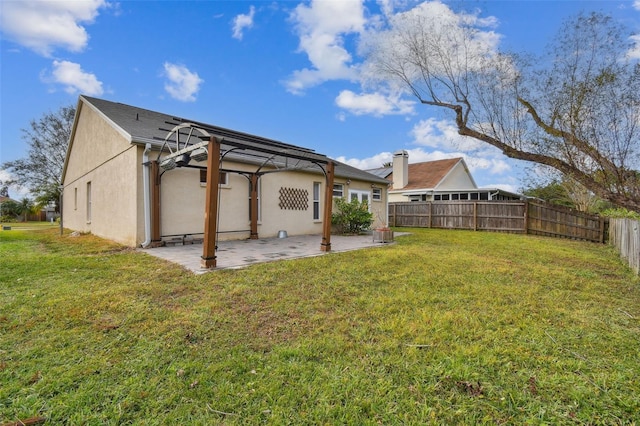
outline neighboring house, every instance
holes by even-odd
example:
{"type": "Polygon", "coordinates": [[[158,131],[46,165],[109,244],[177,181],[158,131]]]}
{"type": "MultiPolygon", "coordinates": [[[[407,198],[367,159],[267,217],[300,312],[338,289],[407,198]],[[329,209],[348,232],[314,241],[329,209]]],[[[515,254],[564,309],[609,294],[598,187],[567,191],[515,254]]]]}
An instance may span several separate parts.
{"type": "Polygon", "coordinates": [[[426,201],[486,200],[517,200],[523,197],[497,188],[478,188],[463,158],[456,158],[409,164],[407,151],[401,150],[394,153],[392,166],[369,170],[368,172],[389,180],[393,181],[389,194],[389,202],[426,201]]]}
{"type": "Polygon", "coordinates": [[[334,196],[368,201],[374,218],[385,219],[387,212],[387,180],[336,161],[309,149],[136,107],[80,95],[62,177],[63,185],[62,221],[65,228],[93,234],[131,246],[160,245],[168,239],[196,236],[210,242],[214,235],[216,240],[274,237],[283,229],[288,235],[323,234],[323,240],[330,235],[330,220],[334,196]]]}

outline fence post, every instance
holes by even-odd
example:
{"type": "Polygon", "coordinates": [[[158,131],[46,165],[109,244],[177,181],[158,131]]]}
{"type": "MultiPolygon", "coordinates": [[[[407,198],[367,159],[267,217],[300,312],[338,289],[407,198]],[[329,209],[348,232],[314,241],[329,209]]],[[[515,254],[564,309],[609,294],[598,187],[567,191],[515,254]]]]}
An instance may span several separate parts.
{"type": "Polygon", "coordinates": [[[432,209],[433,203],[431,202],[429,202],[428,223],[428,228],[431,228],[432,226],[432,209]]]}
{"type": "Polygon", "coordinates": [[[524,230],[523,230],[525,234],[529,234],[529,201],[525,199],[524,206],[524,230]]]}

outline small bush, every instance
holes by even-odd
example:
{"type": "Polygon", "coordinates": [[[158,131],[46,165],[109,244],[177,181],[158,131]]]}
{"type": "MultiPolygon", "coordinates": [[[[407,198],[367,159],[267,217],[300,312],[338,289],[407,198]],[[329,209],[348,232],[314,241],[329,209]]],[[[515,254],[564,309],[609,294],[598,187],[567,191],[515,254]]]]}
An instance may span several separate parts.
{"type": "Polygon", "coordinates": [[[368,203],[364,202],[360,203],[357,199],[348,202],[340,197],[335,200],[338,211],[332,214],[332,224],[340,227],[342,233],[354,234],[358,234],[368,229],[371,225],[373,221],[373,214],[368,209],[368,203]]]}
{"type": "Polygon", "coordinates": [[[17,220],[15,216],[11,215],[2,215],[4,216],[0,216],[0,223],[12,223],[17,222],[17,220]]]}
{"type": "Polygon", "coordinates": [[[613,208],[604,210],[599,215],[612,218],[623,218],[640,220],[640,214],[636,212],[621,208],[613,208]]]}

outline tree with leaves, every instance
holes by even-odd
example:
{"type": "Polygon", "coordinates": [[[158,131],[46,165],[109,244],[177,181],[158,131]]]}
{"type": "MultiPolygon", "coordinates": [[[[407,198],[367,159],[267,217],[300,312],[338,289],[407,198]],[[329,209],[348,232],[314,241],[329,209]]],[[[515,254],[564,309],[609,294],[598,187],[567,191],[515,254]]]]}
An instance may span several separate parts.
{"type": "Polygon", "coordinates": [[[422,104],[450,111],[460,134],[489,144],[499,149],[508,157],[528,161],[554,169],[599,197],[621,207],[640,212],[640,86],[640,64],[628,55],[630,32],[607,16],[596,13],[579,15],[565,22],[545,57],[529,61],[523,56],[498,51],[493,43],[488,43],[489,33],[479,31],[467,14],[435,14],[430,8],[447,6],[424,3],[416,8],[392,18],[387,29],[378,33],[365,47],[369,68],[378,84],[404,88],[416,97],[422,104]]]}
{"type": "Polygon", "coordinates": [[[13,179],[3,184],[11,185],[16,184],[27,188],[34,195],[38,205],[44,206],[54,202],[59,212],[58,204],[60,193],[61,177],[69,141],[75,116],[75,107],[71,106],[61,107],[58,111],[47,113],[37,120],[31,120],[29,129],[22,129],[22,138],[29,147],[25,158],[3,163],[0,168],[9,172],[13,179]]]}

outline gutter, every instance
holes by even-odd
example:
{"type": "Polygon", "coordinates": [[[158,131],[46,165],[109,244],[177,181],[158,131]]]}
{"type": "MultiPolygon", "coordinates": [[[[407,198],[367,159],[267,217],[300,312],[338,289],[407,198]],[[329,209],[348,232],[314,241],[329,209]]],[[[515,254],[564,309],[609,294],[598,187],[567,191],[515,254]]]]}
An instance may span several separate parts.
{"type": "Polygon", "coordinates": [[[145,240],[141,245],[142,248],[147,248],[151,242],[151,215],[150,175],[150,170],[149,153],[151,150],[151,143],[146,143],[144,152],[143,153],[143,164],[144,168],[143,172],[144,214],[144,224],[145,240]]]}

